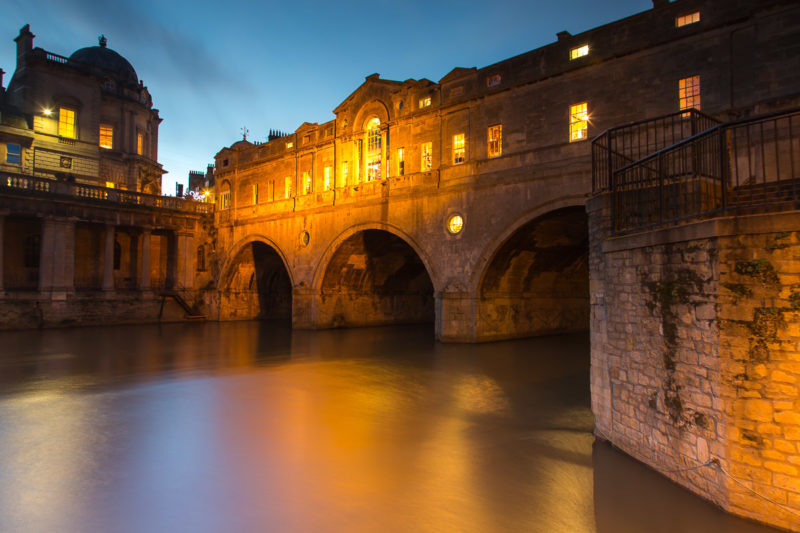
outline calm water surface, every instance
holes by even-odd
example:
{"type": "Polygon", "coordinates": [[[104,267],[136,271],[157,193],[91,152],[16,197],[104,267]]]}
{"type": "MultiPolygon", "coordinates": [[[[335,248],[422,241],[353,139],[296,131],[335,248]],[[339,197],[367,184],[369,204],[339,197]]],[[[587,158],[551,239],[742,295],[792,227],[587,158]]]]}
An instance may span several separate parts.
{"type": "Polygon", "coordinates": [[[0,333],[0,531],[7,532],[572,532],[735,532],[749,533],[774,531],[727,515],[606,445],[594,443],[589,399],[587,335],[563,336],[476,345],[446,345],[433,341],[431,326],[304,332],[291,331],[287,325],[250,322],[140,326],[0,333]]]}

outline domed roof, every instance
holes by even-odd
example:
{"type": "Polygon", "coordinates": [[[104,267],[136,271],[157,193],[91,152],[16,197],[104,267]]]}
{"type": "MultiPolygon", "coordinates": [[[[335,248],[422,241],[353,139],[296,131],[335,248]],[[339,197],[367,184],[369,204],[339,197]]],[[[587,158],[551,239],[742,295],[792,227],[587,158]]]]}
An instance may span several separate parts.
{"type": "Polygon", "coordinates": [[[105,38],[101,38],[100,42],[100,46],[87,47],[78,50],[69,57],[70,60],[90,65],[115,74],[118,81],[127,82],[138,84],[138,77],[132,65],[121,55],[105,46],[105,38]]]}

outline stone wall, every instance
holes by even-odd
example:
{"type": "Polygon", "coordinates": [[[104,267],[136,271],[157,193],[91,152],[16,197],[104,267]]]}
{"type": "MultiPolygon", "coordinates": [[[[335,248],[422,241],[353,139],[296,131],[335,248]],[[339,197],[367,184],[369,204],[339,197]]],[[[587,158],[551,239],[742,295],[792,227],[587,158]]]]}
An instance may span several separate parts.
{"type": "Polygon", "coordinates": [[[800,531],[800,507],[800,406],[797,383],[800,378],[800,312],[800,236],[789,228],[800,228],[800,212],[718,219],[609,239],[604,196],[589,202],[592,348],[592,399],[597,435],[698,494],[731,512],[794,531],[800,531]],[[729,476],[783,506],[773,504],[743,488],[729,476]]]}

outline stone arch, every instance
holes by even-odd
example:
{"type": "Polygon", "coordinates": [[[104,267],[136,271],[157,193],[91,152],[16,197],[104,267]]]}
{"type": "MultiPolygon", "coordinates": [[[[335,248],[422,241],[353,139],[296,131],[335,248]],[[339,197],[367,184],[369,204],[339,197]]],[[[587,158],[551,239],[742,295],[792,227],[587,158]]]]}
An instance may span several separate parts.
{"type": "Polygon", "coordinates": [[[218,285],[220,296],[220,317],[224,319],[287,319],[291,318],[292,300],[292,289],[294,285],[294,275],[284,254],[278,245],[266,236],[253,234],[240,239],[232,248],[219,272],[218,285]]]}
{"type": "Polygon", "coordinates": [[[316,296],[316,322],[318,327],[344,327],[417,322],[433,322],[435,311],[434,296],[438,287],[438,276],[432,271],[430,259],[413,239],[398,228],[384,223],[366,223],[353,226],[338,235],[328,246],[318,262],[313,279],[313,289],[316,296]]]}
{"type": "Polygon", "coordinates": [[[390,107],[385,104],[382,100],[377,99],[373,99],[361,106],[361,107],[356,114],[352,123],[353,132],[355,133],[362,132],[365,125],[368,119],[375,117],[379,119],[382,125],[386,124],[391,120],[390,111],[390,107]]]}
{"type": "Polygon", "coordinates": [[[470,283],[470,293],[476,297],[476,340],[486,340],[519,337],[589,329],[588,222],[583,203],[565,199],[560,202],[539,206],[520,217],[502,231],[482,253],[470,283]]]}

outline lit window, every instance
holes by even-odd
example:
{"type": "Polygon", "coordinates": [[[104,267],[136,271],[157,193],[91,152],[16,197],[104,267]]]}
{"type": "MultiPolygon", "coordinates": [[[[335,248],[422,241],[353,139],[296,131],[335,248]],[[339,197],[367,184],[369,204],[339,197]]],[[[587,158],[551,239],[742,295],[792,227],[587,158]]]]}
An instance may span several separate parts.
{"type": "Polygon", "coordinates": [[[252,201],[253,205],[254,205],[258,204],[259,194],[258,188],[258,184],[252,184],[252,201]]]}
{"type": "Polygon", "coordinates": [[[428,142],[421,145],[421,171],[429,171],[432,167],[432,143],[428,142]]]}
{"type": "Polygon", "coordinates": [[[230,190],[223,190],[220,195],[220,209],[225,210],[230,209],[231,202],[230,201],[230,190]]]}
{"type": "Polygon", "coordinates": [[[110,181],[106,181],[105,186],[107,188],[111,188],[111,189],[115,188],[115,183],[110,181]]]}
{"type": "Polygon", "coordinates": [[[289,199],[292,195],[292,178],[287,176],[285,179],[284,197],[285,199],[289,199]]]}
{"type": "Polygon", "coordinates": [[[488,128],[488,157],[496,157],[502,155],[502,125],[496,125],[488,128]]]}
{"type": "Polygon", "coordinates": [[[58,135],[62,137],[75,138],[76,136],[76,114],[74,110],[63,108],[59,108],[59,112],[58,135]]]}
{"type": "Polygon", "coordinates": [[[453,135],[453,163],[456,164],[463,163],[465,160],[465,137],[463,133],[453,135]]]}
{"type": "Polygon", "coordinates": [[[293,142],[287,142],[286,144],[286,148],[288,149],[292,149],[293,147],[293,142]]]}
{"type": "Polygon", "coordinates": [[[462,216],[458,214],[453,214],[448,218],[447,223],[447,230],[452,234],[457,234],[461,232],[463,228],[464,222],[462,216]]]}
{"type": "Polygon", "coordinates": [[[113,149],[113,126],[105,124],[100,124],[99,129],[99,147],[107,149],[113,149]]]}
{"type": "Polygon", "coordinates": [[[700,21],[700,11],[692,13],[685,15],[676,17],[675,22],[676,27],[680,27],[695,23],[700,21]]]}
{"type": "Polygon", "coordinates": [[[374,118],[367,123],[367,181],[377,180],[381,179],[381,142],[380,119],[374,118]]]}
{"type": "Polygon", "coordinates": [[[144,137],[143,133],[139,132],[137,132],[137,147],[136,151],[137,155],[143,155],[144,137]]]}
{"type": "Polygon", "coordinates": [[[585,56],[589,55],[589,46],[590,45],[586,44],[579,47],[570,50],[570,60],[572,60],[585,56]]]}
{"type": "Polygon", "coordinates": [[[487,77],[486,82],[488,87],[492,87],[500,85],[502,79],[500,74],[494,74],[494,75],[487,77]]]}
{"type": "Polygon", "coordinates": [[[324,176],[323,177],[323,187],[325,191],[331,190],[332,186],[332,166],[325,166],[323,172],[324,176]]]}
{"type": "Polygon", "coordinates": [[[404,148],[398,148],[397,152],[398,166],[398,175],[403,177],[404,173],[404,148]]]}
{"type": "Polygon", "coordinates": [[[419,101],[419,107],[420,109],[431,106],[431,98],[429,95],[428,97],[420,98],[419,101]]]}
{"type": "Polygon", "coordinates": [[[588,106],[586,102],[570,106],[570,142],[585,140],[588,136],[588,106]]]}
{"type": "MultiPolygon", "coordinates": [[[[700,75],[696,75],[679,80],[679,107],[681,110],[694,108],[699,110],[701,105],[700,86],[700,75]]],[[[688,113],[683,115],[688,116],[688,113]]]]}
{"type": "Polygon", "coordinates": [[[304,171],[302,177],[303,175],[303,194],[310,194],[312,191],[312,179],[309,171],[304,171]]]}
{"type": "Polygon", "coordinates": [[[17,144],[6,144],[6,163],[13,164],[17,165],[21,164],[21,145],[17,144]]]}
{"type": "Polygon", "coordinates": [[[342,165],[342,181],[341,186],[347,186],[348,184],[349,170],[349,162],[345,161],[342,165]]]}

